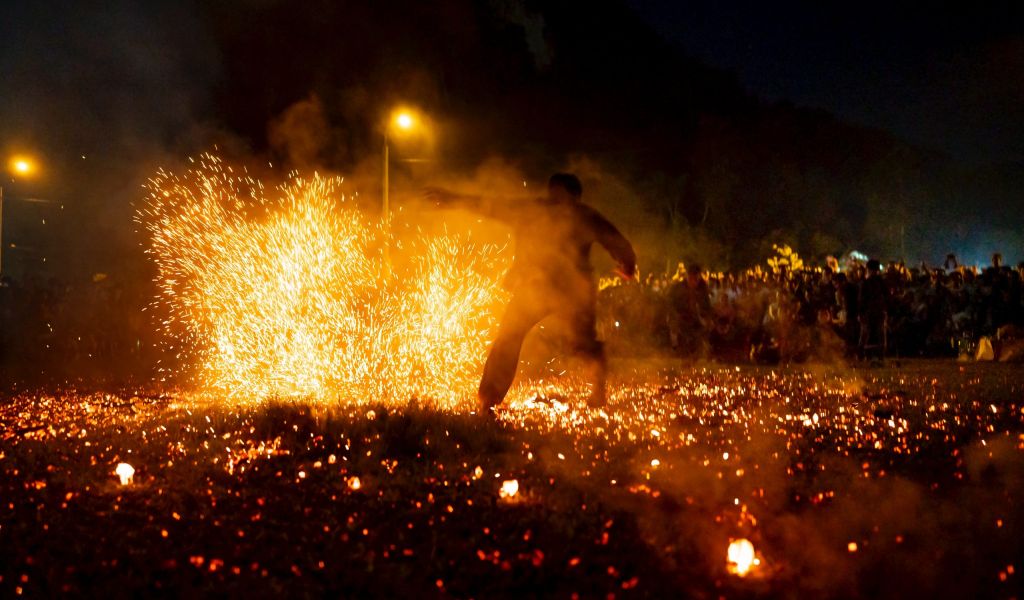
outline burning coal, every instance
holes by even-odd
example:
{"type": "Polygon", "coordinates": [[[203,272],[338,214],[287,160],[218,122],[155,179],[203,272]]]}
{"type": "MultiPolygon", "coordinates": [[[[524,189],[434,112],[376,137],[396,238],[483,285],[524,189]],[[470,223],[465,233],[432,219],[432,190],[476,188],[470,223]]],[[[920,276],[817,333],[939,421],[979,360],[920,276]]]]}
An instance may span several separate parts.
{"type": "Polygon", "coordinates": [[[167,316],[162,325],[173,345],[195,368],[196,387],[232,398],[311,397],[348,401],[405,402],[414,397],[449,409],[471,399],[495,319],[494,304],[499,300],[500,250],[491,246],[473,246],[451,235],[398,241],[388,226],[370,223],[340,191],[341,178],[315,175],[308,179],[295,176],[268,194],[262,183],[226,165],[217,157],[204,154],[184,176],[162,171],[149,181],[149,197],[137,217],[150,236],[147,250],[158,268],[158,306],[167,316]]]}
{"type": "Polygon", "coordinates": [[[135,470],[130,464],[122,462],[115,467],[115,473],[118,477],[121,485],[130,485],[133,481],[135,470]]]}
{"type": "Polygon", "coordinates": [[[749,540],[742,538],[731,542],[728,547],[727,554],[727,568],[730,573],[743,577],[750,573],[753,568],[761,563],[756,556],[754,546],[749,540]]]}

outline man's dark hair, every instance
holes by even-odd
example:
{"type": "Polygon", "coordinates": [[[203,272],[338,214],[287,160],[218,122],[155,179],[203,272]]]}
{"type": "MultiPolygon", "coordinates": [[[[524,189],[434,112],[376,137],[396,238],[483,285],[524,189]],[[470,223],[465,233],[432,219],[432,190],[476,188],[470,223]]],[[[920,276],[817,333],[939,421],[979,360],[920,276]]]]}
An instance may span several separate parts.
{"type": "Polygon", "coordinates": [[[868,271],[873,272],[879,272],[881,268],[880,262],[876,259],[872,259],[867,262],[867,267],[868,271]]]}
{"type": "Polygon", "coordinates": [[[576,175],[569,173],[556,173],[550,177],[548,184],[549,188],[560,187],[573,196],[578,198],[582,196],[582,185],[579,179],[576,175]]]}

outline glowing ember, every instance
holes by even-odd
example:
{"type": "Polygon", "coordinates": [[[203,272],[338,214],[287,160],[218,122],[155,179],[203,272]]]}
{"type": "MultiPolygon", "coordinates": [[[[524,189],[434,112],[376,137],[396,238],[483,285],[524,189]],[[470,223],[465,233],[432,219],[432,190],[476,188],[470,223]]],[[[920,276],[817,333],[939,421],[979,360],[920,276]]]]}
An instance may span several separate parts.
{"type": "Polygon", "coordinates": [[[730,543],[727,553],[727,567],[729,572],[742,577],[746,576],[752,568],[760,564],[760,560],[756,557],[753,544],[745,538],[741,538],[730,543]]]}
{"type": "Polygon", "coordinates": [[[500,498],[509,499],[516,497],[519,491],[519,485],[518,480],[512,479],[503,481],[499,492],[500,498]]]}
{"type": "Polygon", "coordinates": [[[148,252],[158,266],[159,308],[167,314],[163,327],[179,349],[189,349],[197,366],[197,387],[233,398],[309,397],[406,403],[413,396],[450,409],[472,398],[494,319],[493,305],[499,298],[497,248],[469,246],[452,237],[416,238],[407,243],[397,242],[390,229],[368,223],[339,189],[343,180],[333,177],[292,178],[268,199],[260,182],[234,173],[217,158],[206,154],[183,178],[163,171],[149,182],[150,197],[137,216],[150,235],[148,252]]]}
{"type": "Polygon", "coordinates": [[[362,488],[361,482],[359,477],[354,476],[348,479],[348,486],[352,491],[357,491],[362,488]]]}
{"type": "Polygon", "coordinates": [[[115,473],[119,478],[121,485],[127,485],[132,484],[135,470],[130,464],[122,462],[116,466],[115,473]]]}
{"type": "Polygon", "coordinates": [[[872,548],[904,567],[906,583],[928,589],[958,589],[967,578],[1012,590],[1019,575],[1019,487],[980,485],[970,469],[993,467],[1013,474],[1024,448],[1021,370],[984,364],[914,363],[895,369],[709,367],[629,370],[630,363],[616,362],[607,406],[597,411],[559,398],[584,396],[587,384],[570,375],[522,381],[498,412],[499,427],[483,426],[465,416],[370,405],[257,407],[214,404],[188,393],[171,398],[100,393],[17,394],[0,403],[0,527],[15,543],[0,545],[0,578],[24,584],[26,597],[65,587],[85,595],[84,577],[95,577],[101,594],[120,589],[111,561],[191,564],[187,580],[214,586],[232,572],[232,585],[266,585],[265,567],[326,570],[331,576],[288,578],[306,596],[332,593],[323,585],[351,573],[360,581],[369,562],[348,563],[346,558],[371,555],[388,575],[402,571],[432,587],[439,574],[433,555],[460,561],[444,574],[444,594],[487,595],[505,571],[594,593],[676,597],[766,594],[785,589],[792,597],[873,596],[879,580],[878,560],[857,560],[872,548]],[[73,572],[33,557],[62,555],[75,535],[96,537],[97,552],[77,553],[73,572]],[[145,458],[145,495],[118,485],[112,464],[145,458]],[[955,574],[933,567],[936,552],[965,561],[955,574]],[[546,522],[580,532],[567,547],[562,535],[538,534],[546,522]],[[869,501],[895,494],[901,510],[877,511],[869,501]],[[952,525],[979,534],[977,545],[945,534],[952,525]],[[500,496],[504,481],[527,476],[514,497],[500,496]],[[753,533],[772,542],[770,557],[759,542],[726,539],[753,533]],[[695,556],[712,546],[711,561],[679,563],[679,556],[695,556]],[[844,566],[833,555],[856,547],[844,566]],[[95,496],[112,487],[121,498],[95,496]],[[158,543],[178,539],[203,544],[158,543]]]}

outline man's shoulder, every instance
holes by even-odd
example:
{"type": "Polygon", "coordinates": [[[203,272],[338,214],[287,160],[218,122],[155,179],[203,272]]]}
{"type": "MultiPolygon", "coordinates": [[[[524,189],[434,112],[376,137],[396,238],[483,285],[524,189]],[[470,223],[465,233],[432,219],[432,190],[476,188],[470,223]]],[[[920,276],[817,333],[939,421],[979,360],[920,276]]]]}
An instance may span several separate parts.
{"type": "Polygon", "coordinates": [[[573,213],[578,220],[593,225],[608,223],[608,219],[596,208],[582,202],[578,202],[570,206],[573,213]]]}

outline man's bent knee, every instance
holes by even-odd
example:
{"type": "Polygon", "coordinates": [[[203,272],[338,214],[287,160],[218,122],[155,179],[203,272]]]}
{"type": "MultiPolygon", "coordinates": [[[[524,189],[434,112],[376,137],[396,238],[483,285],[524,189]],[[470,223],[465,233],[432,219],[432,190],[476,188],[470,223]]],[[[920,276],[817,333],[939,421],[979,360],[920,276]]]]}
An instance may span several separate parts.
{"type": "Polygon", "coordinates": [[[595,339],[577,343],[575,347],[575,352],[580,356],[589,360],[600,362],[605,362],[605,347],[603,342],[595,339]]]}

